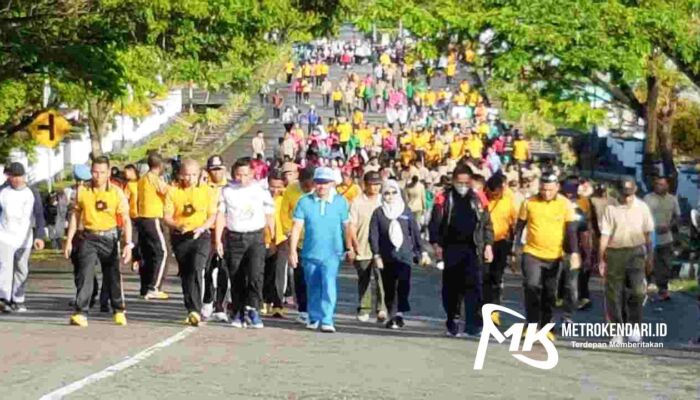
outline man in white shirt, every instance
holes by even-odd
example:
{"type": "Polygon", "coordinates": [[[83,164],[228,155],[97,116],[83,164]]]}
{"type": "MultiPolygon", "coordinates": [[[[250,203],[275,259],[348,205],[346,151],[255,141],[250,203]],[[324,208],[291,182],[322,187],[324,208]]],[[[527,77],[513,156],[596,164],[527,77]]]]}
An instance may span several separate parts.
{"type": "Polygon", "coordinates": [[[263,324],[258,311],[262,304],[262,293],[264,274],[264,265],[266,250],[264,244],[264,228],[274,233],[274,202],[269,192],[253,181],[248,159],[238,159],[234,165],[232,171],[233,182],[222,190],[221,194],[219,216],[216,226],[215,239],[216,250],[223,258],[229,273],[231,284],[231,298],[233,309],[231,326],[239,328],[249,326],[253,328],[262,328],[263,324]]]}
{"type": "Polygon", "coordinates": [[[3,170],[9,183],[0,187],[0,312],[23,312],[27,310],[24,304],[24,289],[28,273],[28,263],[32,245],[37,249],[41,249],[45,246],[43,240],[38,237],[35,241],[32,227],[36,223],[38,235],[43,238],[44,227],[43,208],[40,198],[26,185],[24,165],[13,161],[3,170]]]}

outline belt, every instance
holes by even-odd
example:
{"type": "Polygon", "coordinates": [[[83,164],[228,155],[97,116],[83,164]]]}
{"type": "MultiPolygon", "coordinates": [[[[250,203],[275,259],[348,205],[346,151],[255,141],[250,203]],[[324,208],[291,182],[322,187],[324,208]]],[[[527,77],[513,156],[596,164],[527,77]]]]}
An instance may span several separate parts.
{"type": "Polygon", "coordinates": [[[113,229],[103,230],[87,230],[89,229],[84,230],[84,233],[87,234],[97,236],[116,236],[118,232],[116,228],[111,228],[113,229]]]}
{"type": "MultiPolygon", "coordinates": [[[[184,232],[185,233],[180,232],[176,232],[174,230],[171,234],[172,237],[177,238],[193,238],[194,236],[194,231],[184,232]]],[[[209,237],[211,234],[209,230],[202,232],[199,237],[209,237]]]]}
{"type": "Polygon", "coordinates": [[[259,230],[250,231],[246,232],[239,232],[227,230],[227,234],[238,235],[252,235],[259,234],[263,232],[263,229],[259,229],[259,230]]]}

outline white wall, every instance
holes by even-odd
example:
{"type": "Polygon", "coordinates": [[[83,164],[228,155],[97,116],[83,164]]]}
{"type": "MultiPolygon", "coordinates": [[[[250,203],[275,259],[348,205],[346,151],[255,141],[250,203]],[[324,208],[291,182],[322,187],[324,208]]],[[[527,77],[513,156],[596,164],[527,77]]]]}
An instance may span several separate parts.
{"type": "MultiPolygon", "coordinates": [[[[11,159],[23,163],[27,168],[27,176],[30,183],[45,181],[51,176],[59,175],[66,167],[66,173],[70,173],[73,165],[87,163],[92,148],[87,126],[79,139],[63,142],[53,150],[42,146],[36,146],[36,161],[30,165],[27,156],[24,152],[16,151],[12,152],[11,159]]],[[[105,153],[111,152],[117,143],[123,140],[130,143],[134,143],[146,138],[155,132],[170,119],[180,112],[182,105],[181,90],[172,90],[166,99],[154,102],[152,114],[138,121],[128,117],[117,116],[113,125],[114,129],[105,135],[102,141],[102,148],[105,153]]],[[[0,182],[4,181],[4,175],[0,175],[0,182]]]]}

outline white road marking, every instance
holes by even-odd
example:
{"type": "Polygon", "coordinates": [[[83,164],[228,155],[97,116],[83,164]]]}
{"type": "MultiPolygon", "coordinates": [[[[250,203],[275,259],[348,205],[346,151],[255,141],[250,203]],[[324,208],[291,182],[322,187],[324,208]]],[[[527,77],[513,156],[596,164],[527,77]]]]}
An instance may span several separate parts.
{"type": "Polygon", "coordinates": [[[61,399],[65,396],[81,389],[86,386],[111,376],[121,371],[133,366],[146,359],[158,351],[170,346],[175,343],[182,340],[197,330],[195,327],[188,327],[172,336],[120,362],[108,367],[101,371],[97,372],[77,381],[56,390],[41,397],[40,400],[48,400],[61,399]]]}

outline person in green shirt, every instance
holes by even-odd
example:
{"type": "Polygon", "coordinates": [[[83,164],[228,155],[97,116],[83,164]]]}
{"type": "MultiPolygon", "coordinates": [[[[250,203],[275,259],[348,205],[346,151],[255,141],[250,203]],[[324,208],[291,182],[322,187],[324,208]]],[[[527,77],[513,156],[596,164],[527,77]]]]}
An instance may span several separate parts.
{"type": "Polygon", "coordinates": [[[369,85],[365,87],[363,95],[363,104],[364,112],[372,112],[372,101],[375,95],[375,89],[373,85],[369,85]]]}

